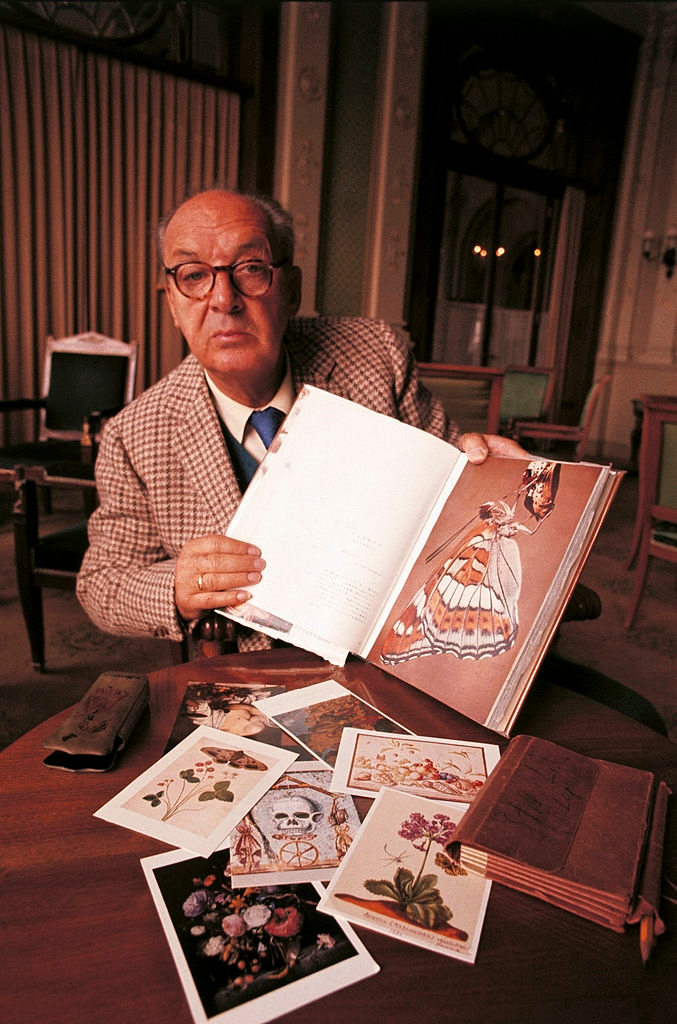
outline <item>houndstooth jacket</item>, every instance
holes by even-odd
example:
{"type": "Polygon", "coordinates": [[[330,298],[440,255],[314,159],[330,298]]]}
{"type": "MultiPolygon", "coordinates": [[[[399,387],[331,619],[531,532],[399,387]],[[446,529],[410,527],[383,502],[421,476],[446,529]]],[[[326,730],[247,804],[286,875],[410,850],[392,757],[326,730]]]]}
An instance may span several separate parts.
{"type": "MultiPolygon", "coordinates": [[[[89,520],[89,545],[77,582],[77,594],[88,615],[102,630],[116,634],[182,639],[187,628],[178,615],[174,600],[175,559],[184,544],[194,537],[215,533],[225,534],[241,496],[219,422],[201,366],[191,354],[177,368],[137,398],[105,426],[95,467],[100,504],[89,520]]],[[[418,384],[416,366],[406,342],[385,322],[362,319],[298,318],[291,321],[284,336],[296,390],[308,383],[455,442],[459,439],[458,427],[448,421],[439,402],[418,384]]],[[[268,638],[256,633],[242,634],[238,639],[240,650],[270,645],[268,638]]]]}

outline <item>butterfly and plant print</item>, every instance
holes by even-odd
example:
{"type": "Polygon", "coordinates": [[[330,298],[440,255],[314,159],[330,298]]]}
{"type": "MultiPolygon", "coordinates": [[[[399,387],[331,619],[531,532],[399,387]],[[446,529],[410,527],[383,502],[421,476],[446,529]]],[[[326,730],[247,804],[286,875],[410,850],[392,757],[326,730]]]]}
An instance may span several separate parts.
{"type": "MultiPolygon", "coordinates": [[[[396,620],[383,645],[380,656],[382,663],[392,665],[429,655],[452,654],[461,659],[478,659],[497,656],[512,649],[519,629],[518,604],[522,581],[522,571],[519,549],[514,537],[519,532],[532,534],[553,511],[559,482],[560,464],[544,460],[533,460],[526,468],[511,505],[505,499],[483,502],[471,526],[420,588],[396,620]],[[525,523],[518,520],[520,498],[530,518],[525,523]]],[[[456,540],[457,534],[428,556],[428,561],[436,558],[456,540]]]]}

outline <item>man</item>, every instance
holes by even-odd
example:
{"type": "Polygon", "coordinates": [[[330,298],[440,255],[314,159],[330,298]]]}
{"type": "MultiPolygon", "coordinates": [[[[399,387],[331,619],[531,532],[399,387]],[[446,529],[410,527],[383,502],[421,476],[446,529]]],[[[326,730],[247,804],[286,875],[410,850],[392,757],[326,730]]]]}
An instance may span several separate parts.
{"type": "MultiPolygon", "coordinates": [[[[301,384],[312,384],[433,433],[464,449],[472,462],[482,462],[488,454],[521,455],[523,450],[507,439],[477,434],[462,434],[446,417],[439,402],[418,384],[415,364],[406,345],[385,323],[360,320],[294,319],[300,305],[301,273],[293,264],[293,230],[290,216],[274,201],[223,190],[207,190],[187,200],[165,222],[160,242],[166,277],[166,294],[175,323],[189,344],[190,356],[109,422],[104,432],[96,465],[100,505],[89,521],[90,544],[77,583],[78,598],[94,622],[106,632],[182,639],[192,624],[214,608],[246,601],[266,565],[260,550],[225,535],[248,478],[266,449],[249,420],[250,412],[273,406],[286,415],[301,384]]],[[[269,638],[244,630],[237,639],[242,650],[269,645],[269,638]]]]}

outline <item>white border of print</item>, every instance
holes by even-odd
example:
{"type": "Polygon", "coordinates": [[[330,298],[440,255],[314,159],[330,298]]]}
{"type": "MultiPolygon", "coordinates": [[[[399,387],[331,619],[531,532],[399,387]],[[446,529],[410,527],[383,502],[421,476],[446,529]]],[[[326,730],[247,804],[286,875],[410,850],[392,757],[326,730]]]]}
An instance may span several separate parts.
{"type": "Polygon", "coordinates": [[[285,725],[277,721],[277,717],[304,708],[309,708],[317,704],[334,700],[349,696],[391,722],[404,732],[410,732],[406,728],[376,707],[334,680],[329,680],[304,687],[298,688],[279,695],[253,702],[255,706],[289,733],[316,758],[332,770],[333,766],[322,759],[318,752],[309,747],[285,725]]]}
{"type": "MultiPolygon", "coordinates": [[[[348,923],[341,920],[336,922],[354,949],[355,955],[346,960],[325,968],[268,993],[248,1000],[240,1005],[208,1017],[204,1010],[201,997],[190,970],[165,901],[155,876],[155,868],[189,859],[184,850],[174,850],[141,860],[143,869],[195,1024],[262,1024],[377,973],[380,969],[348,923]]],[[[322,886],[313,885],[319,894],[323,892],[322,886]]]]}
{"type": "MultiPolygon", "coordinates": [[[[387,781],[367,782],[361,786],[355,759],[360,756],[360,746],[371,745],[380,739],[389,746],[401,745],[403,758],[407,747],[417,747],[419,756],[434,758],[436,764],[443,764],[445,757],[450,764],[470,750],[482,758],[486,771],[473,771],[472,781],[480,780],[483,785],[500,758],[500,749],[497,745],[441,738],[386,733],[350,728],[343,731],[331,785],[331,791],[373,798],[383,786],[409,793],[438,800],[467,805],[482,788],[464,788],[462,792],[453,793],[453,783],[426,783],[425,779],[417,782],[413,774],[410,783],[396,783],[389,785],[387,781]]],[[[409,760],[414,759],[416,755],[412,754],[409,760]]],[[[395,748],[392,753],[397,756],[395,748]]]]}
{"type": "MultiPolygon", "coordinates": [[[[160,840],[202,856],[207,856],[223,843],[238,822],[296,759],[296,754],[246,737],[237,736],[201,725],[96,812],[95,816],[160,840]],[[176,782],[179,787],[183,785],[178,773],[205,759],[204,746],[230,750],[234,748],[266,766],[264,770],[241,769],[217,762],[210,778],[217,782],[229,781],[234,800],[227,802],[217,799],[207,799],[180,812],[182,823],[163,821],[155,811],[167,802],[159,787],[162,779],[176,782]]],[[[202,791],[192,790],[193,781],[185,792],[189,800],[202,791]]]]}

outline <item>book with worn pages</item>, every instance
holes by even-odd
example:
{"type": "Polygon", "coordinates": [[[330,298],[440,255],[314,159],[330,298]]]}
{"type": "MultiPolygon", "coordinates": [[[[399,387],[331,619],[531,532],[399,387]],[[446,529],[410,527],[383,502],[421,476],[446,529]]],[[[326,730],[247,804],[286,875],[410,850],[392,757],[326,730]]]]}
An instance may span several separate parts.
{"type": "Polygon", "coordinates": [[[228,535],[258,545],[267,564],[261,581],[252,587],[249,601],[219,611],[235,620],[342,666],[349,652],[371,662],[493,730],[508,735],[623,475],[606,466],[557,462],[539,458],[489,458],[481,466],[470,464],[464,453],[435,436],[327,392],[306,385],[301,392],[251,482],[229,527],[228,535]]]}
{"type": "Polygon", "coordinates": [[[447,851],[468,869],[619,932],[646,917],[651,917],[655,934],[664,931],[658,912],[663,846],[669,789],[650,772],[584,756],[537,737],[520,735],[512,739],[491,775],[458,825],[447,851]]]}

